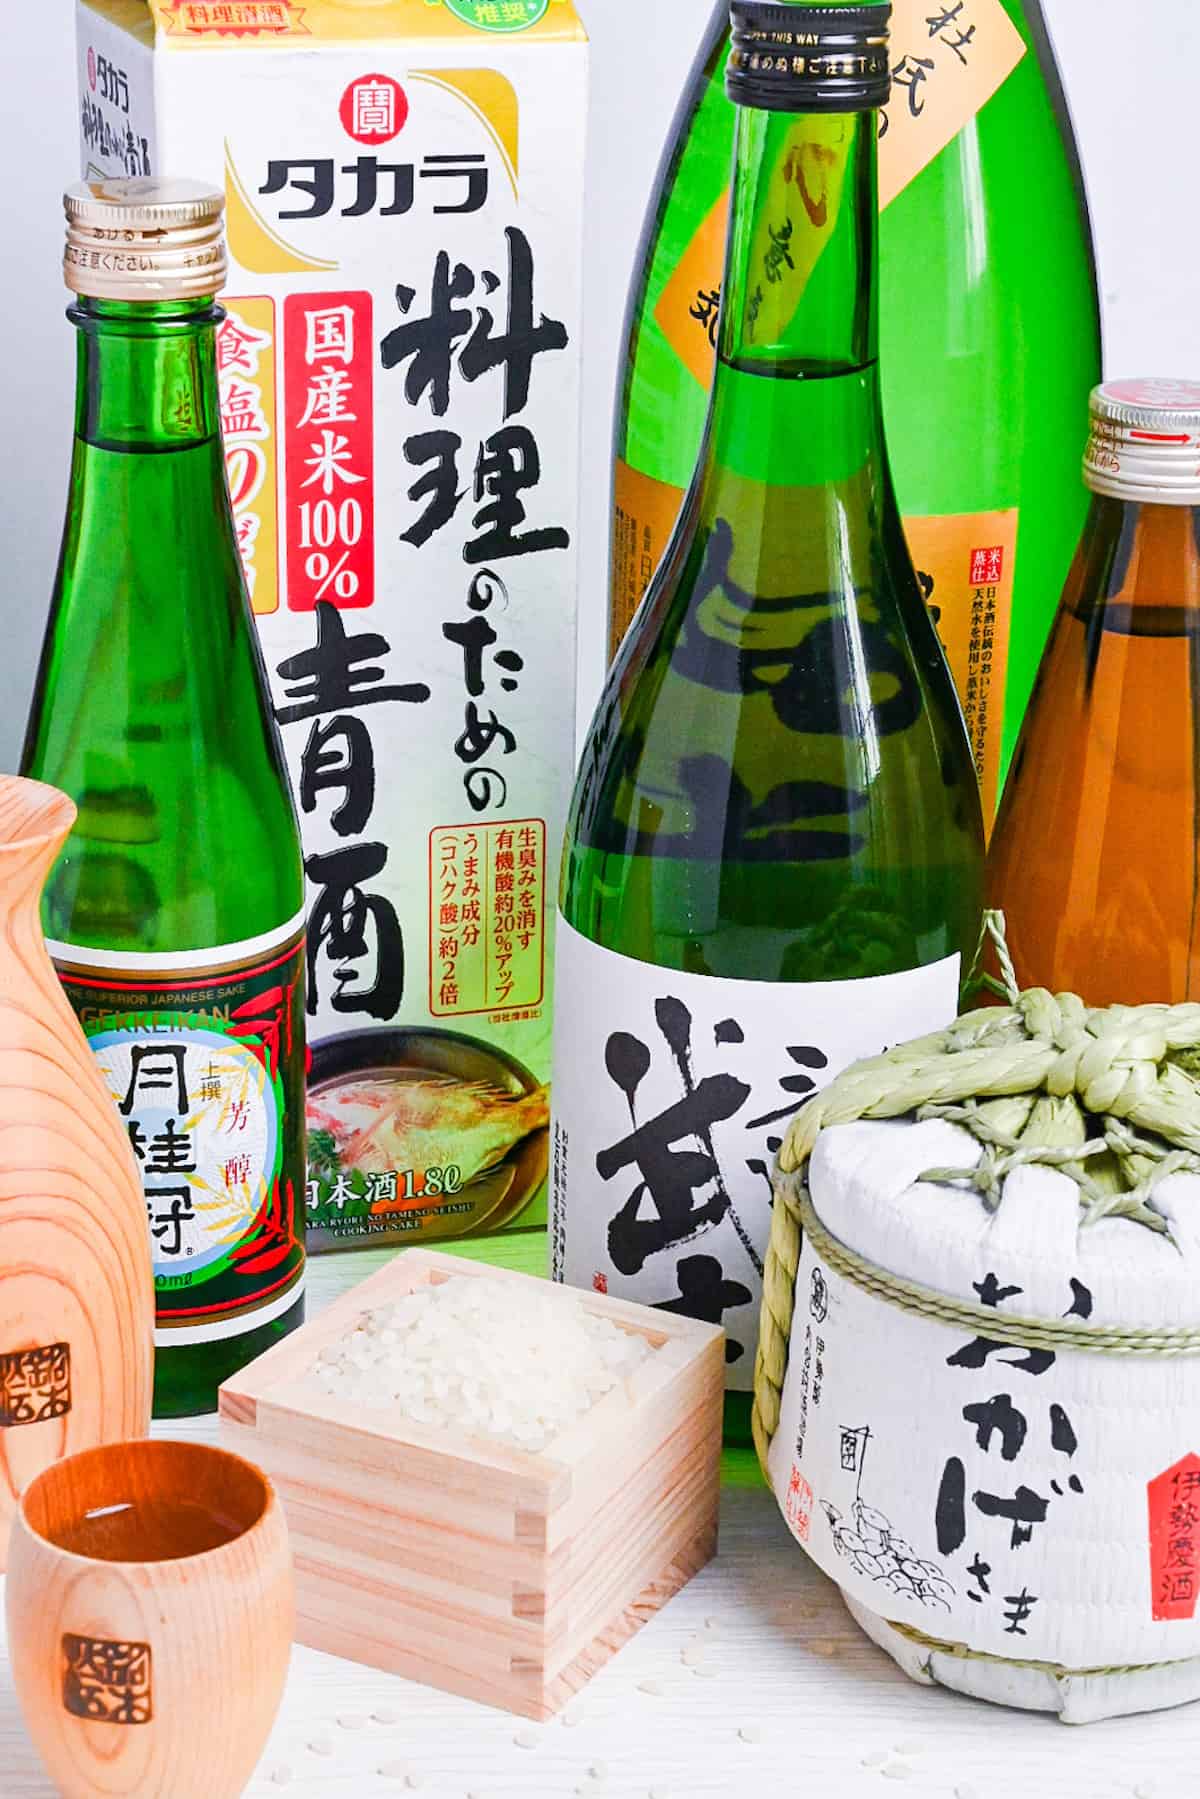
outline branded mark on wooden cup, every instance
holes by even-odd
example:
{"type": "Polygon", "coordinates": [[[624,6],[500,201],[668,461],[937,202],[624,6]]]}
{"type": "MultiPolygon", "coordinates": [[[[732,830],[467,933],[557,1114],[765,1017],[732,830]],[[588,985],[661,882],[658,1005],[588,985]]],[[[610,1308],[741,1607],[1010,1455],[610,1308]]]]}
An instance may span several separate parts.
{"type": "Polygon", "coordinates": [[[69,1343],[59,1343],[0,1354],[0,1429],[38,1423],[66,1415],[71,1409],[71,1372],[69,1343]]]}
{"type": "Polygon", "coordinates": [[[63,1702],[67,1713],[91,1721],[123,1726],[145,1725],[153,1721],[151,1645],[141,1642],[121,1642],[64,1632],[62,1643],[64,1657],[63,1702]]]}

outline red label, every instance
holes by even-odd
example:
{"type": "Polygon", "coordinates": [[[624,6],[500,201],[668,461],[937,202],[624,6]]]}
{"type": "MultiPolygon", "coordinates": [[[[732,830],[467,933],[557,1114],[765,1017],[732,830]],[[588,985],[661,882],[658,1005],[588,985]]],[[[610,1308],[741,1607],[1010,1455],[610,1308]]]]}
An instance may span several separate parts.
{"type": "Polygon", "coordinates": [[[1200,1579],[1200,1457],[1191,1452],[1148,1484],[1149,1538],[1152,1614],[1155,1621],[1190,1620],[1194,1618],[1200,1579]]]}
{"type": "Polygon", "coordinates": [[[1001,545],[974,548],[971,552],[970,565],[970,583],[973,587],[999,583],[1003,577],[1004,549],[1001,545]]]}
{"type": "Polygon", "coordinates": [[[811,1485],[803,1475],[798,1465],[794,1464],[790,1475],[785,1502],[785,1514],[788,1522],[797,1538],[803,1542],[809,1540],[814,1493],[811,1485]]]}
{"type": "Polygon", "coordinates": [[[339,114],[344,129],[354,140],[367,145],[377,145],[390,141],[401,131],[408,117],[409,104],[403,88],[393,78],[381,73],[367,73],[347,86],[340,101],[339,114]]]}
{"type": "Polygon", "coordinates": [[[312,611],[320,600],[345,610],[370,606],[374,598],[374,477],[372,303],[365,292],[290,295],[284,303],[287,530],[287,592],[290,611],[312,611]]]}

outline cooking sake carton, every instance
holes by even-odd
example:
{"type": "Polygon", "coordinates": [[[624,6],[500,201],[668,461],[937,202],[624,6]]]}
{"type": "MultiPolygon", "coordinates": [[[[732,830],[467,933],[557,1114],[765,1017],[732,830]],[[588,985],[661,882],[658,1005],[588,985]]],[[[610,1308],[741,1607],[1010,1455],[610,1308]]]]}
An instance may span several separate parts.
{"type": "Polygon", "coordinates": [[[571,0],[81,0],[77,12],[83,176],[208,178],[226,191],[230,276],[218,339],[220,398],[234,519],[302,824],[309,892],[310,1245],[317,1249],[454,1236],[545,1221],[554,880],[573,760],[578,414],[586,40],[571,0]]]}

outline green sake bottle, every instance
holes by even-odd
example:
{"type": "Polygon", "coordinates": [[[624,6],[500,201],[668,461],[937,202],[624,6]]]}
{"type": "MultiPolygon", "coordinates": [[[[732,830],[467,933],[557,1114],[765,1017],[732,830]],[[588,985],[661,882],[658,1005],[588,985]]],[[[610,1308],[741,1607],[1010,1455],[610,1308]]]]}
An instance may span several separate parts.
{"type": "MultiPolygon", "coordinates": [[[[1082,519],[1078,477],[1079,421],[1100,371],[1099,319],[1090,229],[1072,131],[1039,0],[895,0],[891,25],[893,92],[880,124],[881,277],[885,419],[899,502],[915,562],[959,686],[990,821],[1082,519]]],[[[645,224],[629,301],[616,419],[611,617],[614,652],[665,548],[699,451],[711,374],[728,203],[728,159],[735,121],[722,86],[730,32],[726,0],[718,0],[672,127],[645,224]]]]}
{"type": "Polygon", "coordinates": [[[728,88],[737,110],[734,198],[718,356],[701,458],[669,550],[611,670],[583,751],[565,847],[557,953],[552,1250],[558,1278],[724,1324],[728,1337],[727,1436],[747,1440],[763,1256],[770,1229],[770,1166],[788,1120],[809,1095],[854,1059],[948,1022],[981,920],[982,822],[972,754],[954,688],[904,540],[884,443],[878,356],[877,111],[890,93],[885,4],[820,7],[777,0],[736,0],[728,88]],[[820,178],[826,203],[814,218],[804,196],[820,178]]]}
{"type": "Polygon", "coordinates": [[[68,192],[66,274],[79,341],[76,428],[64,542],[24,751],[23,772],[58,785],[76,801],[79,818],[46,888],[42,919],[57,970],[100,1064],[141,1168],[156,1283],[156,1416],[186,1415],[214,1408],[219,1384],[304,1318],[305,1078],[303,876],[297,824],[239,561],[222,453],[214,343],[225,267],[220,195],[191,182],[94,181],[68,192]]]}

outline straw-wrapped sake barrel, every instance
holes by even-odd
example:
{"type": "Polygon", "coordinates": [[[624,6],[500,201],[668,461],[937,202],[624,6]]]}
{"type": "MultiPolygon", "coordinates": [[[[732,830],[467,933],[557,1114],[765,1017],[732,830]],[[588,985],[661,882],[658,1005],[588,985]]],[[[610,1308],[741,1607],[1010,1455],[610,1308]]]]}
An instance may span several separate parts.
{"type": "Polygon", "coordinates": [[[1088,1009],[1076,998],[1033,991],[847,1071],[800,1113],[780,1153],[757,1373],[755,1423],[758,1452],[794,1537],[839,1587],[859,1624],[914,1678],[1077,1722],[1169,1706],[1200,1696],[1200,1006],[1088,1009]]]}

